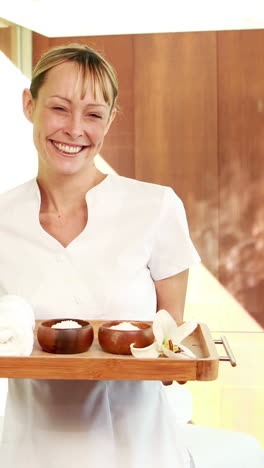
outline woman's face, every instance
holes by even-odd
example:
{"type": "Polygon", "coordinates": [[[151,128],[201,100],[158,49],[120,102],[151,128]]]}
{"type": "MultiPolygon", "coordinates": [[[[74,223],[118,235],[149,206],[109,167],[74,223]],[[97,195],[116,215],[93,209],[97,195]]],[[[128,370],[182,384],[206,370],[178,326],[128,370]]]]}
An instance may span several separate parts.
{"type": "Polygon", "coordinates": [[[65,62],[48,71],[44,83],[40,89],[37,99],[33,99],[29,90],[24,90],[23,99],[25,116],[33,123],[34,131],[34,141],[39,157],[39,172],[48,170],[58,174],[75,174],[88,169],[92,164],[94,158],[101,148],[106,134],[115,116],[115,109],[110,115],[110,106],[105,102],[100,88],[96,89],[96,99],[94,96],[92,80],[88,80],[88,85],[85,97],[81,99],[83,80],[77,64],[73,62],[65,62]]]}

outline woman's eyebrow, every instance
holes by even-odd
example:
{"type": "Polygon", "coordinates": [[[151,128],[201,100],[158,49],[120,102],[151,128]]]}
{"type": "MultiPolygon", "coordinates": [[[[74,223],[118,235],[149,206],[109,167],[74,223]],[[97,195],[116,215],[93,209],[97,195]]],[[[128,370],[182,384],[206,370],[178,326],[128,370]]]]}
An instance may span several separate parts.
{"type": "Polygon", "coordinates": [[[48,97],[50,98],[48,99],[54,98],[58,98],[66,101],[70,103],[71,103],[71,100],[62,96],[58,95],[52,95],[48,97]]]}
{"type": "MultiPolygon", "coordinates": [[[[108,107],[107,104],[94,103],[92,102],[93,103],[89,103],[85,106],[88,107],[101,107],[106,108],[108,107]]],[[[69,99],[65,97],[58,95],[53,95],[49,97],[49,99],[53,98],[57,98],[67,101],[69,103],[73,102],[69,99]]]]}

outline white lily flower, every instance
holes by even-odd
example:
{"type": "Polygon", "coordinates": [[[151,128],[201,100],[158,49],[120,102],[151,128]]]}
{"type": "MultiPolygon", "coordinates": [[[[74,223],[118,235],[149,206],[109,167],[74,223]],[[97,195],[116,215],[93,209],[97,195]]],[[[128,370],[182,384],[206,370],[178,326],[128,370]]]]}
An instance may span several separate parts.
{"type": "Polygon", "coordinates": [[[189,321],[179,326],[170,314],[164,308],[156,313],[153,323],[153,332],[155,339],[152,344],[144,348],[136,348],[132,343],[130,347],[132,355],[137,358],[156,358],[162,355],[175,359],[196,359],[196,356],[185,346],[181,344],[183,340],[193,332],[197,326],[197,322],[193,321],[189,321]]]}

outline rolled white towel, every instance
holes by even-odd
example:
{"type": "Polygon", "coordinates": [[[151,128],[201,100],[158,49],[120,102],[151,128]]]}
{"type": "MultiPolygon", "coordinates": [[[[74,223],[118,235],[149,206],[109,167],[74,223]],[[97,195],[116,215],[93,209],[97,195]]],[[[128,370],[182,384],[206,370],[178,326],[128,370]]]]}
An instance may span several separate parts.
{"type": "Polygon", "coordinates": [[[35,320],[33,308],[22,297],[14,295],[4,295],[0,297],[0,356],[28,356],[32,353],[34,341],[34,334],[35,320]]]}

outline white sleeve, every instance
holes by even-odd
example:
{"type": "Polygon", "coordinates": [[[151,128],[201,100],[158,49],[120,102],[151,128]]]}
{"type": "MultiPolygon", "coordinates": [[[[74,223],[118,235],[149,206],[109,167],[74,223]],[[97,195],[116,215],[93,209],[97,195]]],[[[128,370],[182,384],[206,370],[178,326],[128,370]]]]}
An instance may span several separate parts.
{"type": "Polygon", "coordinates": [[[171,188],[166,187],[159,219],[156,235],[154,242],[151,256],[148,264],[153,280],[160,280],[177,274],[200,262],[200,258],[194,246],[190,237],[186,215],[183,203],[171,188]]]}

